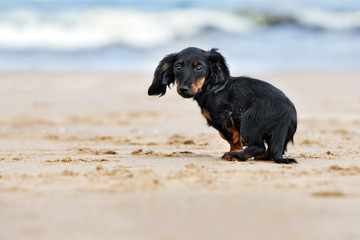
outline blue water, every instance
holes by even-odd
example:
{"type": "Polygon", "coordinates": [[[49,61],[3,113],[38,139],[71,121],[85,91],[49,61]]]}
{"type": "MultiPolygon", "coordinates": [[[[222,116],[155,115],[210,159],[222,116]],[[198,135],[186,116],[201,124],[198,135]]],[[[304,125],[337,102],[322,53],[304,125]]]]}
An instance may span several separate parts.
{"type": "Polygon", "coordinates": [[[99,1],[27,1],[23,0],[13,1],[0,1],[0,70],[91,70],[148,72],[153,70],[164,55],[191,46],[207,49],[215,47],[226,57],[232,71],[248,73],[281,71],[330,69],[341,70],[356,70],[360,68],[360,0],[331,1],[327,0],[257,1],[252,0],[238,1],[231,0],[215,1],[99,1]]]}

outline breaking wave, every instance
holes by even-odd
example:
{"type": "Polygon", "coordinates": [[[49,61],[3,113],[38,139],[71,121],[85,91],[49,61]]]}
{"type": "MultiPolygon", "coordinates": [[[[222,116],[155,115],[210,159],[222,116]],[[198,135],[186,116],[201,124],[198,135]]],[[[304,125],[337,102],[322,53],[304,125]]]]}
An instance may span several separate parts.
{"type": "Polygon", "coordinates": [[[71,51],[76,50],[103,48],[116,45],[137,48],[151,48],[159,46],[168,42],[180,39],[189,38],[211,31],[219,31],[219,34],[226,34],[243,35],[269,28],[285,25],[291,26],[295,28],[300,27],[311,30],[318,29],[329,31],[358,31],[360,27],[360,11],[330,11],[319,9],[303,9],[277,13],[264,11],[231,11],[211,9],[206,10],[186,9],[176,9],[159,12],[152,12],[130,9],[92,8],[79,11],[63,11],[47,13],[34,10],[17,10],[0,13],[0,48],[17,50],[30,49],[42,49],[71,51]]]}

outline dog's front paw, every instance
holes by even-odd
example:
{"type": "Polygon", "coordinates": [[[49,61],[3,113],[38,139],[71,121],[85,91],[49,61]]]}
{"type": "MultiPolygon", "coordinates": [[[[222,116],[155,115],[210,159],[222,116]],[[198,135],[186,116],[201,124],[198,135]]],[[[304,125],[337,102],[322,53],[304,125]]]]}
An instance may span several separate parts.
{"type": "Polygon", "coordinates": [[[232,152],[231,152],[223,156],[222,158],[228,161],[245,161],[249,158],[250,158],[249,156],[245,155],[243,151],[239,152],[238,151],[234,151],[232,152]]]}
{"type": "Polygon", "coordinates": [[[225,153],[222,157],[223,160],[230,161],[235,161],[236,160],[233,156],[233,155],[229,153],[225,153]]]}

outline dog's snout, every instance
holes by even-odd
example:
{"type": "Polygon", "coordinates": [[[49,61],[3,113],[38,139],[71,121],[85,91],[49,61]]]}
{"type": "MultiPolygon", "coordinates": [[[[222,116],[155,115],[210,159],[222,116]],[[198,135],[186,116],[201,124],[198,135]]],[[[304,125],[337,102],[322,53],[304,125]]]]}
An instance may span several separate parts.
{"type": "Polygon", "coordinates": [[[193,95],[190,90],[190,87],[189,87],[185,85],[180,85],[177,90],[180,95],[185,98],[189,98],[193,96],[193,95]]]}
{"type": "Polygon", "coordinates": [[[178,89],[180,93],[187,93],[189,91],[189,87],[187,86],[179,86],[179,89],[178,89]]]}

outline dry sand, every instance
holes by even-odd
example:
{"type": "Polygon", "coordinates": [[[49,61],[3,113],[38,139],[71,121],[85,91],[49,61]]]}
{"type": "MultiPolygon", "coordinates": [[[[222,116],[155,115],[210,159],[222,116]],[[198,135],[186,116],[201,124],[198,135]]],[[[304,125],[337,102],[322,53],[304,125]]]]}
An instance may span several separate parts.
{"type": "Polygon", "coordinates": [[[152,79],[152,74],[98,73],[68,73],[2,72],[0,79],[0,239],[346,239],[353,240],[360,238],[360,73],[338,72],[287,73],[262,76],[257,76],[270,82],[284,91],[294,102],[298,110],[299,122],[294,145],[289,145],[287,155],[296,158],[300,164],[292,165],[281,165],[262,161],[227,162],[220,159],[222,153],[228,151],[229,147],[212,128],[207,127],[196,102],[179,97],[174,90],[169,90],[167,95],[161,98],[147,96],[147,89],[152,79]]]}

